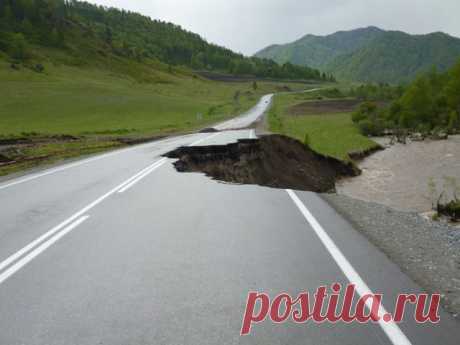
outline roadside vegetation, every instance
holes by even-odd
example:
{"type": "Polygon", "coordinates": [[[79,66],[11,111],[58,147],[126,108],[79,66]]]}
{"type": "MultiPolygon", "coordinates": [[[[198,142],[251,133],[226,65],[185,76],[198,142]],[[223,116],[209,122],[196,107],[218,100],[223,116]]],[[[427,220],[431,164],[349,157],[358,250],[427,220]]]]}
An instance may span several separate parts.
{"type": "Polygon", "coordinates": [[[433,178],[429,180],[428,186],[431,195],[433,208],[436,212],[433,217],[434,220],[438,220],[440,216],[448,217],[451,221],[458,222],[460,221],[460,200],[459,196],[460,190],[460,186],[458,183],[456,178],[451,176],[443,176],[443,182],[441,186],[437,186],[435,181],[433,178]]]}
{"type": "Polygon", "coordinates": [[[255,89],[253,83],[226,83],[210,81],[176,72],[170,73],[153,69],[144,71],[153,77],[161,79],[162,83],[141,83],[129,77],[91,68],[47,65],[47,72],[38,74],[25,68],[14,70],[5,61],[0,61],[0,175],[53,160],[97,152],[168,135],[193,131],[242,113],[257,103],[261,95],[275,91],[288,85],[293,89],[303,89],[303,84],[258,82],[255,89]]]}
{"type": "Polygon", "coordinates": [[[268,121],[269,129],[273,132],[291,136],[303,142],[319,153],[346,161],[350,160],[350,154],[358,156],[372,150],[378,149],[379,145],[361,134],[351,119],[351,113],[357,103],[355,99],[348,97],[338,88],[334,87],[311,93],[287,94],[280,94],[275,97],[273,106],[269,112],[268,121]]]}

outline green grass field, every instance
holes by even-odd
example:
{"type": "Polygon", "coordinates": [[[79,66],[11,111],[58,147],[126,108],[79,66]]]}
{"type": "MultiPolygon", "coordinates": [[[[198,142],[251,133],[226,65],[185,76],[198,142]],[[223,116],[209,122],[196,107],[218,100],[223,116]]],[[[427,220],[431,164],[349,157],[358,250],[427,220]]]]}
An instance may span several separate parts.
{"type": "MultiPolygon", "coordinates": [[[[251,83],[228,83],[209,81],[195,76],[189,71],[177,69],[170,71],[162,66],[142,66],[123,62],[113,66],[71,66],[55,62],[59,60],[54,56],[53,63],[45,64],[45,73],[37,73],[23,66],[16,70],[0,57],[0,140],[26,138],[38,143],[12,150],[0,150],[0,163],[2,156],[23,162],[11,165],[0,165],[0,175],[64,158],[102,151],[124,145],[117,140],[123,138],[145,138],[187,132],[208,126],[239,114],[256,104],[261,95],[275,91],[287,83],[277,83],[259,82],[255,91],[251,83]],[[50,137],[57,135],[70,135],[78,137],[78,142],[60,142],[50,137]]],[[[304,85],[291,83],[288,87],[302,89],[304,85]]]]}
{"type": "Polygon", "coordinates": [[[140,83],[129,78],[94,69],[73,68],[65,66],[57,67],[47,67],[48,74],[41,74],[25,69],[18,71],[12,69],[5,63],[0,63],[0,136],[14,136],[26,132],[37,132],[41,134],[71,134],[75,135],[102,134],[124,134],[151,135],[183,131],[198,128],[224,119],[247,109],[254,104],[262,94],[274,91],[274,85],[269,83],[259,83],[258,89],[254,91],[250,83],[234,83],[230,84],[207,81],[193,77],[170,75],[161,71],[156,72],[161,82],[155,83],[140,83]],[[238,101],[234,100],[235,92],[241,92],[238,101]]]}
{"type": "Polygon", "coordinates": [[[289,95],[276,95],[274,104],[269,114],[269,127],[272,132],[278,133],[290,136],[304,142],[307,134],[309,145],[317,152],[343,160],[350,160],[348,153],[368,150],[378,146],[375,142],[360,134],[358,130],[352,122],[350,113],[334,113],[318,115],[312,114],[298,116],[289,115],[289,108],[294,105],[315,98],[315,94],[293,94],[289,95]]]}

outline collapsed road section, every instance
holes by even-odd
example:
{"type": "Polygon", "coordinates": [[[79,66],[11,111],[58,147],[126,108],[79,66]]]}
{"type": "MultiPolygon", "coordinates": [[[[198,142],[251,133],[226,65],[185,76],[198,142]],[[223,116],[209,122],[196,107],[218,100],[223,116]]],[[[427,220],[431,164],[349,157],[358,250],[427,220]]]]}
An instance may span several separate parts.
{"type": "Polygon", "coordinates": [[[267,135],[257,139],[242,139],[235,143],[224,145],[181,147],[169,152],[163,156],[179,159],[173,164],[178,172],[202,172],[216,180],[239,184],[253,184],[276,188],[284,188],[317,192],[330,192],[335,190],[335,181],[339,178],[345,176],[355,176],[361,173],[351,162],[346,163],[334,158],[323,156],[297,140],[281,135],[267,135]]]}

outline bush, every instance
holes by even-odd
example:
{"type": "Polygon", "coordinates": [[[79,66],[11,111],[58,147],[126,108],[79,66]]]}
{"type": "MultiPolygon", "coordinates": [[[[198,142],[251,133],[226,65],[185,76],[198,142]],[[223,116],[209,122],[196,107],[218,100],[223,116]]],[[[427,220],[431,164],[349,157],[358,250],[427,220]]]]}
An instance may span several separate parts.
{"type": "Polygon", "coordinates": [[[459,114],[455,111],[451,111],[451,112],[449,115],[449,117],[447,129],[450,134],[455,133],[459,128],[460,130],[460,118],[459,114]]]}
{"type": "Polygon", "coordinates": [[[382,135],[384,131],[387,127],[386,122],[379,118],[374,118],[376,119],[365,119],[357,123],[358,127],[362,134],[369,136],[378,136],[382,135]]]}
{"type": "Polygon", "coordinates": [[[377,105],[375,103],[371,102],[365,102],[361,103],[357,111],[355,111],[352,115],[352,121],[356,123],[360,122],[363,120],[368,119],[373,116],[376,116],[377,109],[377,105]]]}
{"type": "Polygon", "coordinates": [[[364,119],[358,122],[358,127],[360,130],[362,134],[370,136],[373,135],[376,131],[375,127],[373,122],[368,119],[364,119]]]}
{"type": "Polygon", "coordinates": [[[45,69],[43,65],[41,64],[36,64],[35,66],[34,64],[33,70],[39,73],[43,73],[45,69]]]}
{"type": "Polygon", "coordinates": [[[438,208],[437,206],[438,213],[449,217],[454,221],[456,221],[460,220],[460,200],[455,200],[445,204],[438,204],[438,208]]]}
{"type": "Polygon", "coordinates": [[[15,33],[17,34],[12,34],[10,35],[10,39],[8,43],[8,47],[7,51],[8,53],[11,57],[12,58],[16,60],[23,61],[29,58],[29,49],[28,44],[23,34],[19,33],[15,33]]]}
{"type": "Polygon", "coordinates": [[[337,88],[333,88],[331,89],[326,89],[321,91],[321,95],[324,97],[331,98],[342,98],[346,96],[337,88]]]}

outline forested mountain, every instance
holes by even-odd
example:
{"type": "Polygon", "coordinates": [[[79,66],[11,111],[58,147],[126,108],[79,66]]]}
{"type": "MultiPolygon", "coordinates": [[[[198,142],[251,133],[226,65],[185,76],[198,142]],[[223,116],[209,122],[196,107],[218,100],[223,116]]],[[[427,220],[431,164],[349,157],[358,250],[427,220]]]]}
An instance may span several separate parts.
{"type": "Polygon", "coordinates": [[[256,54],[257,57],[273,59],[280,63],[290,62],[319,68],[335,75],[338,79],[371,82],[386,82],[393,83],[408,82],[420,73],[429,71],[433,66],[444,72],[460,58],[460,39],[441,33],[434,33],[426,35],[411,35],[397,31],[385,31],[372,26],[368,28],[339,32],[326,36],[318,36],[308,35],[297,41],[289,44],[272,46],[265,49],[256,54]]]}
{"type": "Polygon", "coordinates": [[[168,65],[217,71],[235,74],[274,78],[315,79],[327,78],[317,70],[304,66],[296,66],[290,63],[279,65],[270,59],[247,58],[230,50],[207,42],[198,35],[187,31],[176,25],[151,19],[139,14],[111,8],[106,8],[83,2],[72,0],[0,0],[0,50],[15,60],[24,61],[35,57],[33,47],[58,48],[71,57],[72,63],[91,63],[92,58],[97,57],[99,60],[113,56],[139,62],[158,61],[168,65]]]}
{"type": "Polygon", "coordinates": [[[331,35],[325,36],[307,35],[292,43],[281,45],[273,45],[266,48],[257,53],[256,56],[260,57],[273,59],[279,63],[284,63],[289,62],[301,65],[309,65],[313,67],[324,66],[331,62],[338,56],[350,53],[364,46],[385,32],[375,27],[364,28],[350,31],[341,31],[331,35]]]}

